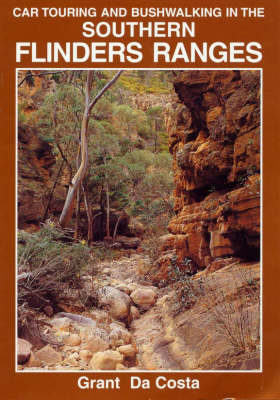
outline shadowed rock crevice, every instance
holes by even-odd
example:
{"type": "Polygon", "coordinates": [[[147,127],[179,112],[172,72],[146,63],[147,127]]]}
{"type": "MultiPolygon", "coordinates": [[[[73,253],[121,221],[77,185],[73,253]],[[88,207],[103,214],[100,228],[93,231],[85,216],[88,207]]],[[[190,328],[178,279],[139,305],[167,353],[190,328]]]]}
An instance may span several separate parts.
{"type": "Polygon", "coordinates": [[[260,255],[259,240],[259,236],[248,237],[247,233],[241,231],[237,232],[233,232],[228,235],[229,239],[231,242],[234,252],[235,256],[240,258],[244,262],[256,261],[260,261],[260,255]]]}

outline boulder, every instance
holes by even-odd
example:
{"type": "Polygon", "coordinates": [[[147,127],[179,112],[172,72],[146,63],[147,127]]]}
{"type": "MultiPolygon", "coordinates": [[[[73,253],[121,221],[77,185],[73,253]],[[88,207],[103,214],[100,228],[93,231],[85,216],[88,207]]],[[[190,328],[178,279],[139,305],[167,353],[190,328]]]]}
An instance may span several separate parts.
{"type": "Polygon", "coordinates": [[[109,286],[105,286],[100,289],[98,294],[99,302],[100,307],[106,307],[109,311],[112,316],[117,319],[121,319],[126,318],[129,314],[130,309],[131,301],[129,296],[123,292],[113,287],[109,286]]]}
{"type": "Polygon", "coordinates": [[[123,359],[123,355],[122,355],[117,351],[107,350],[107,351],[95,353],[89,363],[90,368],[94,369],[95,370],[115,370],[117,365],[117,364],[122,363],[123,359]]]}
{"type": "Polygon", "coordinates": [[[156,294],[154,290],[149,288],[139,288],[132,292],[130,296],[135,304],[141,307],[142,309],[147,310],[155,303],[156,299],[156,294]]]}
{"type": "Polygon", "coordinates": [[[32,344],[30,343],[26,340],[19,338],[17,340],[17,360],[18,364],[24,364],[29,360],[31,353],[32,344]]]}
{"type": "Polygon", "coordinates": [[[47,364],[53,364],[62,362],[62,355],[58,352],[53,349],[50,345],[47,345],[35,353],[35,355],[38,360],[43,362],[47,364]]]}

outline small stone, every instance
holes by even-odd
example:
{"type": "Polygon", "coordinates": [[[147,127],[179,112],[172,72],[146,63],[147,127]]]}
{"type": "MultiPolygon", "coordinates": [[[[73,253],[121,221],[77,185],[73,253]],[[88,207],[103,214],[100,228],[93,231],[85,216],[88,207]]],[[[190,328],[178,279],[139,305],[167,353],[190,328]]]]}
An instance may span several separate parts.
{"type": "Polygon", "coordinates": [[[110,323],[112,319],[108,313],[104,310],[96,310],[90,313],[91,317],[98,322],[103,323],[105,323],[104,322],[109,324],[110,323]]]}
{"type": "Polygon", "coordinates": [[[70,346],[64,345],[62,349],[63,351],[73,353],[79,351],[80,347],[79,349],[79,346],[70,346]]]}
{"type": "Polygon", "coordinates": [[[111,273],[111,269],[109,268],[104,268],[103,271],[104,274],[110,274],[111,273]]]}
{"type": "Polygon", "coordinates": [[[79,335],[82,340],[87,339],[90,337],[95,335],[96,328],[82,327],[80,327],[79,331],[79,335]]]}
{"type": "Polygon", "coordinates": [[[138,287],[135,283],[130,283],[129,282],[128,287],[130,291],[130,293],[136,290],[138,287]]]}
{"type": "Polygon", "coordinates": [[[92,352],[88,350],[81,350],[79,354],[80,359],[87,362],[92,358],[92,352]]]}
{"type": "Polygon", "coordinates": [[[131,342],[131,333],[126,329],[120,326],[118,326],[115,324],[114,323],[115,327],[112,330],[109,335],[109,339],[112,346],[119,346],[123,345],[128,344],[131,342]]]}
{"type": "Polygon", "coordinates": [[[79,335],[77,334],[72,334],[70,335],[65,337],[64,339],[64,343],[69,346],[79,346],[81,342],[81,339],[79,335]]]}
{"type": "Polygon", "coordinates": [[[123,356],[117,351],[108,350],[104,352],[99,352],[95,353],[90,361],[89,365],[92,369],[97,370],[114,370],[116,369],[116,365],[122,363],[123,359],[123,356]]]}
{"type": "Polygon", "coordinates": [[[108,349],[109,348],[109,344],[105,341],[99,337],[91,337],[87,342],[82,345],[82,349],[84,350],[88,350],[92,353],[94,353],[104,351],[108,349]]]}
{"type": "Polygon", "coordinates": [[[137,351],[135,347],[131,344],[127,344],[129,345],[125,345],[118,347],[118,349],[117,350],[126,357],[132,358],[136,355],[137,351]]]}
{"type": "Polygon", "coordinates": [[[17,341],[17,360],[18,364],[24,364],[29,360],[31,353],[32,344],[25,340],[20,338],[18,338],[17,341]]]}
{"type": "Polygon", "coordinates": [[[63,362],[63,364],[68,364],[74,366],[78,366],[78,360],[77,362],[78,354],[79,353],[73,353],[67,357],[63,362]]]}
{"type": "Polygon", "coordinates": [[[56,351],[49,345],[47,345],[35,353],[35,355],[37,359],[48,364],[58,363],[62,361],[62,357],[60,353],[56,351]]]}
{"type": "Polygon", "coordinates": [[[120,321],[116,321],[112,322],[109,326],[111,330],[115,328],[115,327],[119,327],[126,328],[126,327],[125,323],[124,323],[120,321]]]}
{"type": "Polygon", "coordinates": [[[69,332],[71,324],[71,321],[67,318],[55,318],[50,321],[51,325],[53,325],[57,330],[66,331],[64,332],[69,332]]]}
{"type": "Polygon", "coordinates": [[[116,370],[125,370],[128,368],[123,365],[124,364],[119,363],[116,365],[116,370]]]}
{"type": "Polygon", "coordinates": [[[62,330],[59,329],[58,331],[54,332],[55,336],[60,337],[58,338],[63,339],[65,337],[69,336],[69,332],[62,330]]]}

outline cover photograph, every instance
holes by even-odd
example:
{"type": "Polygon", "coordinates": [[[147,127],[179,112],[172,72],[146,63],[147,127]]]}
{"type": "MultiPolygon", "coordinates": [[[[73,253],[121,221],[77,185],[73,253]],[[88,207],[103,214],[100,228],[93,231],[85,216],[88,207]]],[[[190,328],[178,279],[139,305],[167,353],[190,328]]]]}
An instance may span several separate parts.
{"type": "Polygon", "coordinates": [[[279,212],[278,141],[279,121],[279,3],[270,1],[263,4],[257,0],[247,2],[209,1],[201,3],[140,2],[69,2],[30,3],[21,0],[16,4],[1,4],[1,38],[2,69],[0,82],[2,95],[1,116],[3,129],[1,150],[2,176],[2,232],[1,344],[3,382],[0,389],[3,399],[104,399],[111,398],[224,400],[245,399],[280,400],[279,367],[279,212]]]}

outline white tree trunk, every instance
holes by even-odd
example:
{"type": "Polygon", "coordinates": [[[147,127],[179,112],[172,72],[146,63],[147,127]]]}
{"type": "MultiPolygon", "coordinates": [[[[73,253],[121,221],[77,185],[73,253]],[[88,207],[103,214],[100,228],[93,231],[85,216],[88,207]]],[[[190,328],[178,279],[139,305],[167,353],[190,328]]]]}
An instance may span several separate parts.
{"type": "Polygon", "coordinates": [[[112,85],[116,82],[120,75],[121,75],[122,71],[119,71],[113,78],[98,94],[91,102],[90,99],[90,92],[92,87],[93,77],[93,70],[89,70],[88,73],[85,94],[85,108],[81,128],[81,163],[79,168],[72,180],[69,186],[67,195],[62,212],[60,217],[59,222],[62,227],[66,227],[72,217],[74,208],[75,200],[77,193],[77,191],[84,178],[87,171],[88,165],[88,144],[87,140],[88,128],[88,124],[91,110],[97,102],[112,85]]]}

